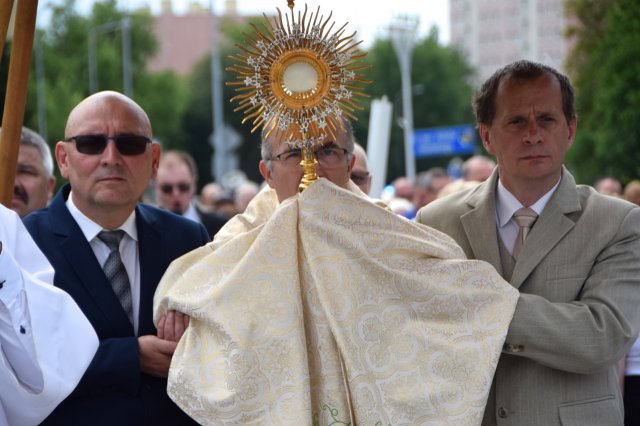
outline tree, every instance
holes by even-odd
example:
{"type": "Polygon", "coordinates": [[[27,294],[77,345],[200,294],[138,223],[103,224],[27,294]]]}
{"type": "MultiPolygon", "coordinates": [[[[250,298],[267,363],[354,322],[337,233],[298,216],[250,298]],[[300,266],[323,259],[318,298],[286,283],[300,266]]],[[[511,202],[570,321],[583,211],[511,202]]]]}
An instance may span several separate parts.
{"type": "MultiPolygon", "coordinates": [[[[127,16],[131,21],[131,60],[133,99],[146,110],[154,129],[154,135],[161,140],[183,139],[180,124],[186,102],[184,85],[173,72],[149,73],[146,69],[146,63],[156,52],[158,44],[153,34],[153,18],[147,11],[141,10],[129,13],[119,9],[117,0],[104,0],[94,4],[89,16],[81,16],[76,9],[76,0],[66,0],[63,4],[52,7],[51,23],[45,28],[38,30],[36,35],[42,42],[48,136],[44,135],[52,146],[59,140],[63,139],[67,116],[75,105],[89,95],[89,64],[88,57],[89,43],[88,38],[90,30],[107,23],[117,23],[127,16]]],[[[122,30],[115,24],[113,30],[97,33],[95,42],[98,77],[98,90],[114,90],[124,93],[122,53],[122,30]]],[[[32,65],[24,125],[38,129],[36,72],[32,65]]]]}
{"type": "MultiPolygon", "coordinates": [[[[219,180],[221,176],[211,176],[211,161],[213,150],[208,141],[213,129],[211,89],[211,54],[204,57],[194,68],[188,80],[189,100],[184,116],[182,125],[187,135],[185,143],[186,149],[195,156],[200,174],[200,187],[214,179],[219,180]]],[[[223,93],[224,121],[236,131],[240,133],[243,142],[236,152],[239,159],[239,166],[249,179],[256,181],[262,180],[258,170],[258,164],[260,160],[260,132],[252,133],[249,124],[241,124],[244,117],[243,112],[233,112],[237,105],[229,101],[236,94],[234,87],[223,85],[223,93]]],[[[235,79],[235,74],[226,69],[234,64],[229,57],[239,49],[234,45],[244,43],[246,38],[245,33],[254,33],[248,23],[254,23],[261,27],[263,21],[263,17],[253,17],[240,24],[233,18],[223,18],[220,22],[220,32],[223,36],[218,45],[220,51],[221,67],[223,71],[222,82],[228,82],[235,79]]]]}
{"type": "MultiPolygon", "coordinates": [[[[452,47],[440,45],[437,29],[433,26],[428,36],[417,42],[412,55],[412,73],[414,125],[416,129],[460,124],[474,122],[470,101],[473,93],[472,82],[474,71],[459,51],[452,47]]],[[[399,66],[390,39],[377,39],[365,60],[372,66],[365,75],[374,82],[367,89],[372,98],[379,98],[386,95],[393,104],[394,109],[393,113],[391,139],[389,153],[389,164],[387,176],[389,180],[405,174],[404,155],[404,140],[402,129],[397,124],[402,113],[401,82],[399,66]]],[[[364,111],[358,114],[359,120],[353,125],[358,140],[365,142],[368,132],[370,104],[367,104],[364,111]]],[[[432,166],[446,164],[447,157],[429,160],[418,160],[416,170],[420,171],[432,166]]]]}
{"type": "Polygon", "coordinates": [[[567,5],[568,11],[576,17],[576,24],[569,29],[569,36],[575,38],[576,44],[568,60],[568,66],[576,88],[576,102],[579,115],[577,135],[573,146],[568,155],[567,162],[580,182],[591,183],[602,175],[614,175],[624,182],[640,177],[640,79],[640,3],[634,0],[568,0],[567,5]]]}

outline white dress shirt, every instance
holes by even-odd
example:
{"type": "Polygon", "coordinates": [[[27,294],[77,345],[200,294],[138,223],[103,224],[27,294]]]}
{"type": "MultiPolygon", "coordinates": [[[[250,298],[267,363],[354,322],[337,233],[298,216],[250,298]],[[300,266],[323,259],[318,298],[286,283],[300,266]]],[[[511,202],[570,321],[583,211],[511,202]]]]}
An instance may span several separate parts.
{"type": "Polygon", "coordinates": [[[506,249],[512,254],[519,228],[512,215],[522,207],[528,207],[535,211],[539,216],[551,197],[559,185],[560,180],[554,185],[552,189],[543,195],[540,199],[530,206],[523,206],[520,202],[511,192],[506,189],[500,180],[498,180],[496,195],[496,222],[498,226],[498,230],[501,238],[506,249]]]}
{"type": "MultiPolygon", "coordinates": [[[[117,228],[122,230],[126,233],[120,243],[120,255],[123,263],[127,271],[131,288],[132,300],[133,327],[136,334],[138,329],[139,322],[140,284],[140,274],[138,244],[138,237],[136,225],[135,209],[121,226],[117,228]]],[[[73,218],[74,218],[91,247],[101,267],[105,264],[110,252],[109,246],[97,237],[101,231],[106,230],[82,213],[72,201],[72,197],[70,192],[66,204],[73,218]]]]}
{"type": "Polygon", "coordinates": [[[197,211],[193,202],[190,202],[189,205],[188,209],[186,210],[182,216],[198,223],[202,223],[197,211]]]}

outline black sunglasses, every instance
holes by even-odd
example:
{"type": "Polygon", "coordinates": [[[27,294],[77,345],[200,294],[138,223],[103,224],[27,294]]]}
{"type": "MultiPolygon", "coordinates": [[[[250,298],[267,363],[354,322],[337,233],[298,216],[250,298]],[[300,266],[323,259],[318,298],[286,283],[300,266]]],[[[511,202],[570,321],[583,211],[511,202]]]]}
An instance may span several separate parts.
{"type": "Polygon", "coordinates": [[[174,187],[177,188],[180,193],[184,193],[188,192],[191,188],[191,187],[190,183],[180,182],[181,183],[173,184],[163,184],[159,186],[160,190],[165,194],[170,194],[174,191],[174,187]]]}
{"type": "Polygon", "coordinates": [[[75,142],[77,151],[83,154],[90,155],[99,155],[104,151],[109,140],[113,140],[120,154],[126,156],[132,156],[139,155],[145,152],[146,146],[151,140],[145,136],[133,135],[118,135],[114,136],[98,135],[79,135],[65,139],[66,142],[75,142]]]}

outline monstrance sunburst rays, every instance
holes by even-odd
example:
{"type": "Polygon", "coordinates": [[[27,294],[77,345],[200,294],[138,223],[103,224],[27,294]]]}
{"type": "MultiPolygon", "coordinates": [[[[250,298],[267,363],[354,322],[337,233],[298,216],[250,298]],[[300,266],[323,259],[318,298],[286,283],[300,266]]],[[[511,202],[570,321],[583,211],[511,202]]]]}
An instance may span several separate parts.
{"type": "Polygon", "coordinates": [[[292,15],[282,13],[278,7],[278,16],[270,19],[265,15],[262,28],[252,24],[255,33],[253,37],[245,33],[248,40],[247,45],[236,45],[243,52],[230,57],[238,63],[228,69],[237,73],[236,81],[227,83],[236,87],[237,95],[230,100],[240,103],[234,111],[244,111],[243,123],[252,120],[252,133],[262,126],[270,132],[277,128],[280,141],[292,143],[301,148],[315,145],[323,140],[328,133],[333,136],[343,114],[355,120],[354,111],[363,109],[358,103],[369,96],[362,92],[362,85],[371,82],[362,78],[360,72],[368,67],[361,62],[366,53],[356,49],[360,42],[354,40],[355,33],[345,36],[345,24],[333,33],[335,22],[331,22],[332,13],[326,18],[320,15],[320,7],[313,13],[309,13],[305,4],[304,13],[293,11],[293,1],[288,0],[292,15]]]}

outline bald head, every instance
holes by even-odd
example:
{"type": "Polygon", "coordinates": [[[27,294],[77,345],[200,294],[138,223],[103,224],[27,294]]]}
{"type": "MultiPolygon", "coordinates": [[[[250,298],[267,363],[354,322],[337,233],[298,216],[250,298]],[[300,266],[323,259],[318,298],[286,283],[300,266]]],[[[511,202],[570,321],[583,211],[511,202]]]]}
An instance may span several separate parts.
{"type": "Polygon", "coordinates": [[[129,216],[147,187],[149,180],[156,177],[160,154],[160,145],[151,142],[152,133],[149,118],[139,105],[124,95],[115,92],[107,91],[97,93],[80,102],[70,113],[65,130],[65,139],[56,145],[56,158],[62,176],[68,179],[72,187],[71,198],[80,211],[105,229],[114,229],[120,226],[129,216]]]}
{"type": "Polygon", "coordinates": [[[354,147],[354,152],[355,162],[350,176],[352,181],[359,186],[364,193],[368,194],[370,190],[372,178],[369,171],[367,154],[363,147],[359,144],[355,142],[354,147]]]}
{"type": "MultiPolygon", "coordinates": [[[[146,113],[136,102],[124,95],[113,91],[104,91],[93,94],[82,101],[70,112],[65,129],[65,136],[66,138],[80,134],[86,134],[85,128],[88,128],[94,125],[96,121],[100,121],[104,126],[113,127],[113,121],[120,119],[122,115],[126,115],[126,119],[136,121],[138,126],[138,134],[143,136],[152,137],[152,130],[149,118],[146,113]],[[104,120],[105,117],[110,117],[112,120],[104,120]]],[[[109,134],[106,130],[102,133],[109,134]]]]}

